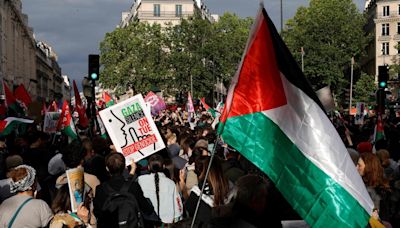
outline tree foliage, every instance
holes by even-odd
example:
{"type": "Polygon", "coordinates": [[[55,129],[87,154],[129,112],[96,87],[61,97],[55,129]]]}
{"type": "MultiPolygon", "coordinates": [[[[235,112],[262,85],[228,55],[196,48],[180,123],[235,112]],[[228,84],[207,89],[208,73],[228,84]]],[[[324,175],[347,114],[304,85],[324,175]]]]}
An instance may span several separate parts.
{"type": "Polygon", "coordinates": [[[375,80],[374,76],[369,75],[364,73],[362,73],[360,78],[358,80],[354,86],[354,98],[357,102],[361,102],[368,103],[370,100],[371,94],[375,94],[374,93],[376,89],[375,80]]]}
{"type": "Polygon", "coordinates": [[[235,15],[226,12],[216,23],[211,23],[197,15],[187,19],[183,19],[179,25],[163,28],[159,25],[152,25],[145,23],[135,22],[124,28],[118,28],[106,35],[100,46],[102,70],[100,80],[103,85],[108,88],[118,87],[123,91],[129,86],[137,92],[148,92],[153,84],[169,94],[174,94],[178,91],[190,91],[190,79],[193,79],[194,97],[204,96],[212,91],[217,77],[227,84],[235,72],[240,61],[253,20],[250,18],[242,19],[235,15]]]}
{"type": "Polygon", "coordinates": [[[305,49],[304,66],[304,73],[311,83],[315,90],[324,86],[329,85],[336,94],[340,94],[342,89],[346,87],[348,83],[344,74],[346,68],[350,67],[350,61],[352,56],[358,58],[361,56],[366,45],[367,39],[362,29],[365,22],[365,18],[358,10],[352,0],[311,0],[309,7],[300,7],[294,17],[287,22],[286,27],[282,34],[286,43],[294,55],[300,65],[301,63],[301,47],[305,49]]]}

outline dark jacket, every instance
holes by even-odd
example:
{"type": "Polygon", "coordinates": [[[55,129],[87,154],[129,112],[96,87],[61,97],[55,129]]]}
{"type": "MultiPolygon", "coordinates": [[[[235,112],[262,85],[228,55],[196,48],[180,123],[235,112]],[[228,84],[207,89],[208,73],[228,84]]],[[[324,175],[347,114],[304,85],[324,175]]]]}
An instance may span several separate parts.
{"type": "MultiPolygon", "coordinates": [[[[116,214],[110,214],[101,210],[106,200],[110,193],[106,188],[105,184],[107,184],[113,189],[117,191],[121,189],[123,185],[126,181],[122,175],[113,176],[107,181],[103,183],[96,187],[96,192],[95,197],[93,202],[94,208],[94,213],[97,219],[97,228],[106,227],[118,227],[118,219],[116,214]]],[[[137,182],[133,181],[128,191],[133,194],[136,198],[140,209],[144,215],[149,215],[153,214],[154,210],[151,204],[143,195],[142,189],[137,182]]]]}

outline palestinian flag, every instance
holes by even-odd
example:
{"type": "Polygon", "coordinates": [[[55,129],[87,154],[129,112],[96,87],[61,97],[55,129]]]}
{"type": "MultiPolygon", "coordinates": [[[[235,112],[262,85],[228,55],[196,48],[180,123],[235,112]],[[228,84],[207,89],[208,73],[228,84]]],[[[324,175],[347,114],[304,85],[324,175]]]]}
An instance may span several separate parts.
{"type": "Polygon", "coordinates": [[[8,111],[8,115],[14,116],[25,116],[25,112],[24,110],[17,100],[14,95],[8,87],[4,81],[3,82],[3,86],[6,99],[6,103],[8,111]]]}
{"type": "Polygon", "coordinates": [[[87,128],[89,125],[89,120],[86,114],[86,111],[81,99],[77,86],[75,80],[73,80],[73,86],[75,98],[75,109],[77,112],[79,116],[79,123],[82,128],[87,128]]]}
{"type": "Polygon", "coordinates": [[[384,132],[384,128],[381,114],[378,115],[377,123],[374,130],[374,143],[375,143],[379,140],[384,138],[385,137],[384,132]]]}
{"type": "Polygon", "coordinates": [[[206,104],[205,99],[206,98],[201,98],[200,101],[206,111],[211,113],[211,114],[215,119],[216,115],[216,110],[212,108],[208,105],[206,104]]]}
{"type": "Polygon", "coordinates": [[[115,104],[115,103],[111,96],[106,92],[104,92],[103,95],[103,99],[105,103],[107,108],[115,104]]]}
{"type": "Polygon", "coordinates": [[[64,101],[60,117],[57,125],[57,129],[62,132],[70,138],[73,139],[77,139],[77,135],[76,131],[72,118],[70,111],[69,105],[68,105],[67,101],[64,101]]]}
{"type": "Polygon", "coordinates": [[[224,141],[233,147],[269,176],[286,199],[304,220],[312,227],[365,227],[372,212],[373,203],[358,172],[337,132],[326,115],[320,102],[307,81],[264,9],[258,14],[240,66],[232,82],[222,116],[219,131],[224,141]]]}
{"type": "Polygon", "coordinates": [[[5,136],[8,135],[14,131],[22,124],[30,124],[34,122],[33,120],[26,119],[13,117],[9,117],[3,120],[0,120],[0,134],[1,136],[5,136]]]}
{"type": "Polygon", "coordinates": [[[31,105],[32,101],[32,100],[28,92],[24,86],[25,85],[21,84],[15,89],[14,94],[15,98],[27,109],[30,103],[31,105]]]}

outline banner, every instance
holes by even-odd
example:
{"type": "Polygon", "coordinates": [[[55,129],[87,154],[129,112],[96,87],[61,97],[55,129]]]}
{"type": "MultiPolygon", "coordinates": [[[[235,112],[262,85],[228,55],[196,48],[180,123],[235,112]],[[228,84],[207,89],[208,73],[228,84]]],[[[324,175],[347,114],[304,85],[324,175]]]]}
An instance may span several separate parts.
{"type": "Polygon", "coordinates": [[[145,98],[144,97],[145,102],[150,104],[151,109],[151,113],[154,117],[155,116],[161,111],[165,109],[166,109],[166,105],[163,99],[152,92],[149,92],[145,98]]]}
{"type": "Polygon", "coordinates": [[[360,125],[364,124],[364,116],[365,104],[361,102],[357,102],[356,107],[356,113],[355,118],[354,120],[356,125],[360,125]]]}
{"type": "Polygon", "coordinates": [[[70,195],[71,206],[72,212],[77,212],[78,205],[84,202],[84,186],[85,188],[84,179],[84,172],[83,168],[73,168],[75,169],[70,169],[66,171],[70,195]]]}
{"type": "Polygon", "coordinates": [[[127,165],[130,165],[132,158],[136,162],[166,147],[165,146],[150,113],[149,109],[148,109],[141,94],[139,94],[124,101],[99,112],[101,118],[114,145],[118,152],[121,152],[126,158],[127,165]]]}
{"type": "Polygon", "coordinates": [[[44,127],[43,131],[47,133],[56,133],[57,131],[57,124],[59,120],[60,116],[60,113],[58,112],[46,112],[45,115],[43,129],[44,127]]]}

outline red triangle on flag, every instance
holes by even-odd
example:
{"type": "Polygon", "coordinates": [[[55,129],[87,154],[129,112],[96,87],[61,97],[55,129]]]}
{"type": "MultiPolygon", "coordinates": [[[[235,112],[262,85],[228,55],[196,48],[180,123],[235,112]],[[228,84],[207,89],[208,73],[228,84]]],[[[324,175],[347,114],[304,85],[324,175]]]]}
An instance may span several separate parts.
{"type": "Polygon", "coordinates": [[[225,122],[227,118],[237,116],[273,109],[285,105],[287,102],[281,78],[269,29],[266,20],[261,20],[254,28],[254,35],[249,38],[248,45],[240,67],[232,82],[229,92],[226,105],[221,118],[221,122],[225,122]]]}
{"type": "Polygon", "coordinates": [[[14,94],[15,98],[22,102],[27,108],[31,102],[32,104],[32,100],[28,92],[24,86],[25,85],[21,84],[15,89],[14,94]]]}

